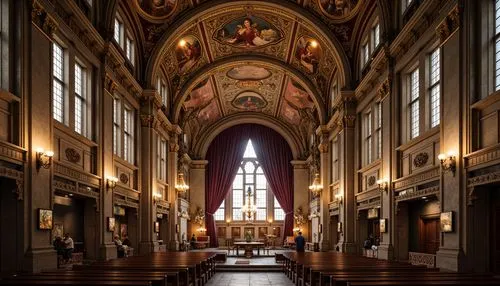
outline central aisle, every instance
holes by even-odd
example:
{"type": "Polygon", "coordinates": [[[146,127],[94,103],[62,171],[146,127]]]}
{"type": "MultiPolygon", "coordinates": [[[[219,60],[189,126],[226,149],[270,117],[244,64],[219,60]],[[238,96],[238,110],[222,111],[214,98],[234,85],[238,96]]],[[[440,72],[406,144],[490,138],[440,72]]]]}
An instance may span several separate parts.
{"type": "Polygon", "coordinates": [[[265,286],[270,285],[291,286],[295,285],[282,273],[252,272],[247,272],[229,273],[216,273],[209,281],[206,285],[209,286],[251,286],[265,286]]]}

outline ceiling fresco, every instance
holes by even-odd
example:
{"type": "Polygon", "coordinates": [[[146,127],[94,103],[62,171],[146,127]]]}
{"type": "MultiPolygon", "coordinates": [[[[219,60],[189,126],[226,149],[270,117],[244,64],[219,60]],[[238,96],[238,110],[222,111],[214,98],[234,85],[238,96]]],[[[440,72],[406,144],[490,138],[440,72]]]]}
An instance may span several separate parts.
{"type": "Polygon", "coordinates": [[[316,22],[327,28],[343,49],[342,53],[352,58],[353,34],[361,12],[367,9],[365,3],[375,4],[373,0],[289,0],[287,9],[278,8],[277,4],[264,1],[172,0],[126,0],[132,2],[140,17],[144,32],[146,60],[160,45],[159,59],[175,103],[169,116],[173,123],[179,123],[192,142],[211,126],[226,117],[241,114],[260,114],[273,117],[287,126],[304,142],[302,146],[309,146],[306,142],[321,120],[335,75],[339,70],[339,55],[330,37],[316,27],[316,22]],[[301,10],[308,10],[310,17],[303,16],[301,10]],[[251,61],[252,56],[259,60],[251,61]],[[185,16],[191,13],[196,16],[185,16]]]}

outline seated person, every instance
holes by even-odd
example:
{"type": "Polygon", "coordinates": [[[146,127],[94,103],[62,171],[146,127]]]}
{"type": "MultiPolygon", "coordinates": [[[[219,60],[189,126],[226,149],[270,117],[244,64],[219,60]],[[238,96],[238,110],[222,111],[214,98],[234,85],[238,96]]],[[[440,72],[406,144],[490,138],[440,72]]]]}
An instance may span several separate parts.
{"type": "Polygon", "coordinates": [[[61,237],[59,236],[57,236],[54,240],[53,244],[54,248],[57,252],[57,255],[64,255],[65,250],[64,252],[65,247],[64,243],[61,237]]]}
{"type": "Polygon", "coordinates": [[[72,238],[71,238],[69,233],[66,233],[64,237],[63,244],[64,246],[63,259],[67,262],[71,261],[72,257],[72,254],[74,250],[74,243],[72,238]]]}
{"type": "Polygon", "coordinates": [[[126,235],[125,234],[124,239],[122,243],[122,245],[130,247],[131,245],[131,243],[128,237],[128,235],[126,235]]]}
{"type": "Polygon", "coordinates": [[[125,257],[127,257],[127,246],[123,244],[118,235],[115,235],[114,238],[114,242],[117,247],[117,254],[118,258],[125,257]]]}

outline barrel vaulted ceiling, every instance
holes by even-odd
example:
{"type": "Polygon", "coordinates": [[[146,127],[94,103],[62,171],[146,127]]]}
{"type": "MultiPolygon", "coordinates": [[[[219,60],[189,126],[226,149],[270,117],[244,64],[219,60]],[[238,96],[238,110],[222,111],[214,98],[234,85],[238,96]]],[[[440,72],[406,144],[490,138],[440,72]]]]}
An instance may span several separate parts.
{"type": "Polygon", "coordinates": [[[327,119],[330,89],[334,80],[341,86],[350,86],[353,56],[352,51],[361,16],[374,7],[374,0],[311,0],[231,1],[209,0],[127,0],[129,12],[134,12],[145,42],[143,48],[146,65],[146,81],[154,87],[156,78],[161,72],[168,82],[169,92],[173,99],[170,109],[170,119],[181,126],[189,139],[188,149],[195,154],[197,141],[202,140],[213,127],[228,118],[261,118],[268,119],[287,132],[293,138],[302,155],[306,155],[309,138],[319,124],[324,124],[327,119]]]}

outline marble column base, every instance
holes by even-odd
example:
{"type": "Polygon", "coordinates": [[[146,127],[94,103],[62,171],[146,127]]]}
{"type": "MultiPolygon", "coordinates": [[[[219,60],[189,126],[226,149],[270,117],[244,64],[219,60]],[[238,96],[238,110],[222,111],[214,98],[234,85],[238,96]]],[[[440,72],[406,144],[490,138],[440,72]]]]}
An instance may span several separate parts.
{"type": "Polygon", "coordinates": [[[339,246],[339,251],[342,252],[346,253],[357,254],[358,252],[358,247],[356,243],[350,242],[341,242],[336,246],[339,246]]]}
{"type": "Polygon", "coordinates": [[[159,250],[159,243],[156,241],[142,241],[139,245],[139,254],[142,255],[147,255],[154,252],[158,252],[159,250]]]}
{"type": "Polygon", "coordinates": [[[102,260],[108,260],[117,258],[117,248],[115,244],[113,243],[106,243],[100,246],[100,253],[99,258],[102,260]]]}
{"type": "Polygon", "coordinates": [[[180,246],[179,241],[175,241],[177,240],[173,241],[170,241],[169,244],[169,250],[174,251],[178,251],[180,246]]]}
{"type": "Polygon", "coordinates": [[[436,252],[436,267],[443,270],[456,271],[463,271],[465,268],[465,257],[463,252],[461,249],[441,248],[436,252]]]}
{"type": "Polygon", "coordinates": [[[327,240],[321,240],[319,243],[319,249],[321,252],[325,252],[330,250],[330,242],[327,240]]]}
{"type": "Polygon", "coordinates": [[[31,273],[37,273],[42,271],[53,270],[57,270],[57,252],[52,248],[44,248],[42,249],[34,249],[28,250],[24,256],[23,265],[23,271],[31,273]]]}
{"type": "Polygon", "coordinates": [[[392,245],[390,244],[382,244],[378,246],[378,258],[380,259],[389,260],[393,260],[394,258],[394,249],[392,245]]]}

